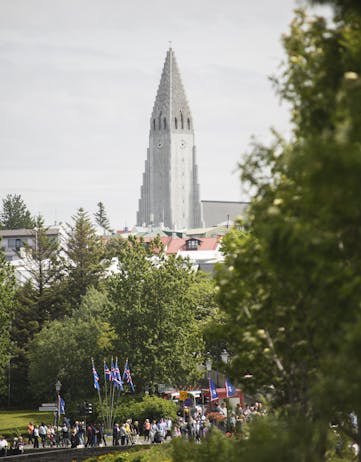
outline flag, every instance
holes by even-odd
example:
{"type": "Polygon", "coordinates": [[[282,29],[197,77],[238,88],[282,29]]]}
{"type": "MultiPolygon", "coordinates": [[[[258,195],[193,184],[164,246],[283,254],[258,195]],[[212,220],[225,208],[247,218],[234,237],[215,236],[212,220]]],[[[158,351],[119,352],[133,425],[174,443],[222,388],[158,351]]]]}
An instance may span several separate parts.
{"type": "Polygon", "coordinates": [[[125,365],[123,376],[123,380],[125,380],[130,386],[134,394],[135,390],[135,388],[132,379],[128,362],[128,360],[127,358],[125,365]]]}
{"type": "Polygon", "coordinates": [[[93,374],[94,388],[98,390],[99,392],[100,388],[99,377],[95,368],[93,358],[92,360],[92,370],[93,374]]]}
{"type": "Polygon", "coordinates": [[[116,376],[114,364],[113,357],[111,360],[111,381],[115,382],[116,378],[116,376]]]}
{"type": "Polygon", "coordinates": [[[64,399],[59,396],[61,395],[58,395],[58,401],[59,399],[58,406],[58,407],[60,415],[63,414],[65,415],[65,403],[64,399]]]}
{"type": "Polygon", "coordinates": [[[225,382],[226,395],[227,399],[229,397],[235,396],[236,392],[236,391],[235,387],[231,384],[228,378],[229,377],[226,377],[225,382]]]}
{"type": "Polygon", "coordinates": [[[213,401],[218,399],[218,395],[215,384],[211,378],[209,378],[209,385],[210,397],[210,401],[213,401]]]}
{"type": "Polygon", "coordinates": [[[115,377],[116,388],[122,391],[123,391],[123,382],[121,378],[120,371],[118,365],[118,358],[116,358],[115,367],[114,369],[115,377]]]}
{"type": "Polygon", "coordinates": [[[106,364],[104,360],[104,369],[105,379],[108,381],[112,381],[112,377],[111,372],[109,368],[106,364]]]}

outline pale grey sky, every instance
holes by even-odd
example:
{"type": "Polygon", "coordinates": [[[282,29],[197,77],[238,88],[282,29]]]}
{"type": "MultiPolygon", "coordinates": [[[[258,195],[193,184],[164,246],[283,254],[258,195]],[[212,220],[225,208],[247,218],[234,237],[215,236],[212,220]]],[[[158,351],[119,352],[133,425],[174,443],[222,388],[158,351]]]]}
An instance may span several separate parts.
{"type": "Polygon", "coordinates": [[[209,200],[244,200],[236,167],[242,155],[248,148],[252,134],[266,142],[271,125],[285,132],[288,126],[287,107],[281,107],[268,79],[269,75],[276,73],[283,54],[279,36],[286,31],[297,3],[293,0],[132,0],[0,0],[0,200],[8,193],[20,193],[34,214],[41,213],[49,225],[57,221],[69,222],[71,217],[81,205],[92,214],[100,200],[105,204],[112,226],[117,230],[135,223],[149,132],[149,120],[170,39],[177,59],[194,120],[201,192],[201,198],[209,200]]]}

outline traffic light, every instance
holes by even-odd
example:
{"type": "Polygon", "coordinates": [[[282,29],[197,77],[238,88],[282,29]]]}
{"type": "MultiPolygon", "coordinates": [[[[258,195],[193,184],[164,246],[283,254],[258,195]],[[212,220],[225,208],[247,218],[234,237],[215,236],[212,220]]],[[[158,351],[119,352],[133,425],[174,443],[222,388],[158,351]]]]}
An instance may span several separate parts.
{"type": "Polygon", "coordinates": [[[85,404],[84,409],[85,407],[85,415],[89,415],[93,413],[93,410],[92,403],[87,402],[83,403],[85,404]]]}
{"type": "Polygon", "coordinates": [[[86,402],[85,402],[77,407],[81,415],[89,415],[93,413],[93,407],[92,403],[86,402]]]}

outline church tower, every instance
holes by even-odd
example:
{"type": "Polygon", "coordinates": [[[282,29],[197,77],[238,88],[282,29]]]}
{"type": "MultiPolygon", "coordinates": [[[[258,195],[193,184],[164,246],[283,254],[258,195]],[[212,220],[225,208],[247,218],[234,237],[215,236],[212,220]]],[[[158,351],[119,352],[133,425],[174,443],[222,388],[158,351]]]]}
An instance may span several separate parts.
{"type": "Polygon", "coordinates": [[[196,148],[194,144],[194,136],[193,121],[173,50],[170,48],[167,53],[150,121],[149,145],[145,167],[137,217],[137,226],[144,224],[158,226],[163,225],[171,229],[181,229],[197,227],[201,227],[201,214],[196,156],[196,148]]]}

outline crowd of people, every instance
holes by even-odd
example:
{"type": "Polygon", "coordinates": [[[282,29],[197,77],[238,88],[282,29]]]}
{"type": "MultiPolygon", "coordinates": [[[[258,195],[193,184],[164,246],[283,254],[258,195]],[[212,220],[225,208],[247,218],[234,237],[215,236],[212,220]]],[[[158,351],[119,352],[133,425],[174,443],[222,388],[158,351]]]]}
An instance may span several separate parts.
{"type": "Polygon", "coordinates": [[[98,446],[101,444],[106,444],[104,427],[102,424],[94,423],[90,423],[86,425],[84,421],[75,421],[73,425],[70,424],[70,420],[65,417],[63,424],[58,427],[52,424],[48,425],[42,422],[41,425],[35,425],[30,421],[27,428],[28,434],[28,443],[33,445],[34,448],[39,448],[40,443],[43,448],[47,446],[51,447],[58,446],[75,448],[79,446],[92,447],[98,446]]]}
{"type": "MultiPolygon", "coordinates": [[[[153,444],[162,443],[168,439],[180,437],[200,442],[207,434],[215,426],[229,435],[236,433],[242,434],[244,424],[265,413],[260,402],[251,406],[247,405],[243,407],[239,404],[233,409],[227,409],[225,402],[221,403],[213,403],[212,410],[203,406],[195,406],[191,408],[185,408],[175,420],[168,417],[155,420],[148,418],[142,423],[137,420],[129,419],[121,423],[116,421],[113,426],[111,438],[106,439],[104,424],[96,423],[86,423],[82,421],[76,421],[71,425],[70,419],[64,418],[63,424],[58,427],[52,424],[46,425],[43,421],[40,425],[29,422],[27,429],[28,437],[26,443],[34,448],[59,446],[67,448],[106,446],[110,443],[114,446],[128,446],[139,443],[146,443],[153,444]]],[[[20,454],[24,451],[25,441],[21,436],[14,437],[10,444],[4,437],[0,436],[0,456],[8,454],[20,454]]]]}
{"type": "Polygon", "coordinates": [[[14,437],[10,445],[9,443],[4,436],[0,435],[0,457],[3,457],[9,455],[18,455],[23,453],[24,451],[24,441],[22,437],[21,436],[17,437],[14,437]]]}

